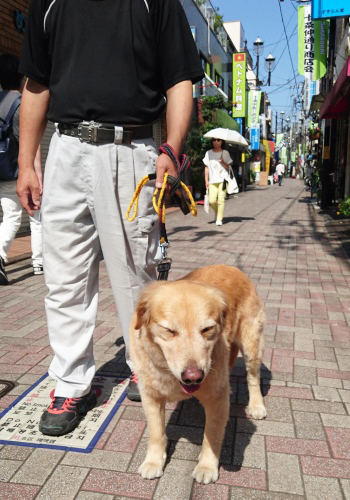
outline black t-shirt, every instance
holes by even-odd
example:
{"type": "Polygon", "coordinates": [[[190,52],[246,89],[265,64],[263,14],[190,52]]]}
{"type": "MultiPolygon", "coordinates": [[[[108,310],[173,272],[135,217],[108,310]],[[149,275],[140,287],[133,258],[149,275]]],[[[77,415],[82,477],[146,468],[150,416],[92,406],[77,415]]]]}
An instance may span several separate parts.
{"type": "Polygon", "coordinates": [[[159,117],[165,106],[165,92],[177,83],[186,80],[198,81],[204,76],[197,50],[184,12],[179,0],[31,0],[19,72],[50,88],[49,120],[57,122],[78,122],[84,120],[93,120],[104,123],[122,124],[150,124],[159,117]]]}

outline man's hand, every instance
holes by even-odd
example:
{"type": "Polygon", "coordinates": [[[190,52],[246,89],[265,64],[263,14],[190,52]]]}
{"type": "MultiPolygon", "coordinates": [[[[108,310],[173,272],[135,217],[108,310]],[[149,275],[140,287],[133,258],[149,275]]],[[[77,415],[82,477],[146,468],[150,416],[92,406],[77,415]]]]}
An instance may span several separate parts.
{"type": "Polygon", "coordinates": [[[34,169],[28,168],[24,169],[20,169],[17,184],[17,194],[19,198],[21,205],[31,217],[34,215],[33,210],[39,210],[41,203],[40,198],[41,192],[40,183],[36,173],[35,173],[34,169]]]}
{"type": "Polygon", "coordinates": [[[176,178],[178,177],[178,173],[176,168],[170,157],[164,154],[162,154],[157,158],[156,165],[156,171],[157,175],[156,180],[156,188],[162,188],[165,173],[168,172],[168,174],[176,178]]]}

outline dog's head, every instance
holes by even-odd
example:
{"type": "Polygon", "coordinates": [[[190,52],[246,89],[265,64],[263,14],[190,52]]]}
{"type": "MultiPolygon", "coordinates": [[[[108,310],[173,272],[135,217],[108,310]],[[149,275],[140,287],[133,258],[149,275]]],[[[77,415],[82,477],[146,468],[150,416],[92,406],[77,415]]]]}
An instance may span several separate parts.
{"type": "Polygon", "coordinates": [[[216,343],[222,334],[226,320],[227,305],[223,293],[217,288],[201,283],[182,280],[174,282],[159,282],[149,285],[142,293],[136,312],[136,320],[135,329],[140,331],[140,342],[150,342],[157,346],[165,360],[170,371],[179,382],[184,392],[190,394],[199,389],[201,383],[207,375],[211,367],[213,350],[216,343]]]}

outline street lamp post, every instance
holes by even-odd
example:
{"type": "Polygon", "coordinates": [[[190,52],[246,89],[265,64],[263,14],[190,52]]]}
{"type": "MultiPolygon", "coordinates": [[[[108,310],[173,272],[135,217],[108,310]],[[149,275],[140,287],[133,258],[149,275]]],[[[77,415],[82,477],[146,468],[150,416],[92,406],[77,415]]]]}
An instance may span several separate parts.
{"type": "Polygon", "coordinates": [[[283,135],[284,130],[284,126],[283,122],[284,120],[284,116],[285,112],[283,111],[281,111],[281,115],[282,129],[281,131],[283,135]]]}
{"type": "Polygon", "coordinates": [[[270,53],[265,59],[265,68],[268,73],[268,86],[270,86],[271,82],[271,72],[274,71],[275,67],[275,57],[270,53]]]}
{"type": "Polygon", "coordinates": [[[253,42],[254,48],[254,53],[257,57],[257,61],[256,68],[257,71],[256,84],[257,89],[259,86],[259,58],[261,54],[262,56],[263,50],[263,46],[264,44],[262,40],[258,37],[254,43],[253,42]]]}

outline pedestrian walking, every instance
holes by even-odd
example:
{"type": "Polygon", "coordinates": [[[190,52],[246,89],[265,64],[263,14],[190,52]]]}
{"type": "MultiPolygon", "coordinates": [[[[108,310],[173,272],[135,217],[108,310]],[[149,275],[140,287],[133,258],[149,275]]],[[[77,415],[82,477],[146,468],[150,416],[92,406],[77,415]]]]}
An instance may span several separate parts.
{"type": "MultiPolygon", "coordinates": [[[[21,223],[22,209],[16,190],[18,171],[19,123],[19,112],[21,99],[22,81],[22,76],[18,71],[19,61],[15,56],[3,53],[0,57],[0,83],[2,90],[0,94],[0,111],[1,143],[2,147],[0,163],[0,200],[3,216],[0,226],[0,285],[7,285],[9,282],[4,265],[8,262],[8,253],[21,223]]],[[[38,275],[43,274],[42,247],[42,235],[39,210],[36,210],[30,218],[32,257],[33,274],[38,275]]],[[[39,183],[39,192],[42,192],[41,150],[39,145],[34,161],[34,167],[39,183]]]]}
{"type": "MultiPolygon", "coordinates": [[[[31,0],[20,70],[29,77],[24,90],[21,114],[21,123],[18,191],[23,206],[29,213],[40,205],[38,181],[33,174],[33,153],[45,129],[46,117],[57,124],[51,143],[46,167],[42,206],[45,280],[49,290],[45,300],[50,342],[55,355],[48,372],[56,381],[55,397],[40,421],[40,432],[50,435],[62,435],[75,428],[83,414],[95,405],[96,397],[90,386],[95,373],[92,343],[98,300],[98,280],[100,249],[103,253],[113,290],[126,348],[126,361],[132,371],[129,353],[129,328],[140,290],[149,281],[156,278],[156,263],[160,256],[158,226],[152,206],[153,183],[143,190],[138,204],[138,218],[132,223],[126,222],[125,215],[137,182],[145,175],[157,172],[155,187],[162,187],[165,171],[176,178],[176,168],[166,154],[157,155],[152,135],[152,123],[159,119],[166,106],[167,142],[179,156],[191,120],[192,108],[192,85],[204,76],[197,50],[183,8],[178,0],[132,0],[70,2],[50,0],[31,0]]],[[[136,377],[128,388],[129,399],[140,400],[136,377]]]]}
{"type": "Polygon", "coordinates": [[[276,172],[278,176],[278,181],[280,187],[282,184],[282,180],[285,170],[285,165],[281,161],[277,164],[276,168],[276,172]]]}
{"type": "Polygon", "coordinates": [[[231,165],[233,161],[225,147],[224,141],[218,138],[212,138],[212,149],[206,151],[203,161],[205,168],[204,172],[206,188],[209,190],[209,203],[215,214],[216,220],[216,225],[221,226],[223,219],[225,203],[227,181],[225,179],[225,171],[229,171],[231,165]]]}

